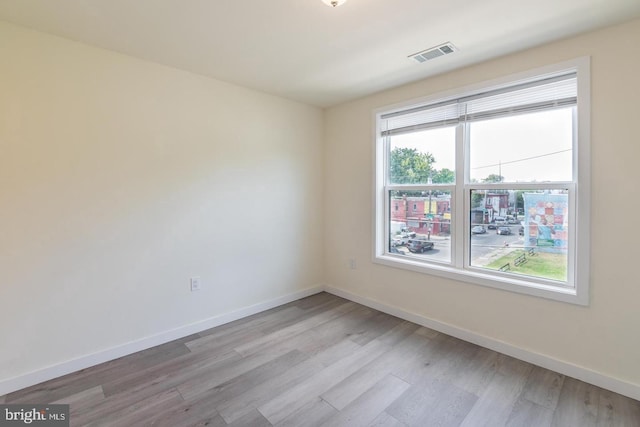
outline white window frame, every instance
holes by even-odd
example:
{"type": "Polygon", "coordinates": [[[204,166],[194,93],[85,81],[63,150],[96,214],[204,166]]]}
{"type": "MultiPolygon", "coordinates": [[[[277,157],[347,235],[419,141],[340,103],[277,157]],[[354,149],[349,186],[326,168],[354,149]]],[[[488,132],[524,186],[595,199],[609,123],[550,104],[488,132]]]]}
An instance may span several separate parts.
{"type": "MultiPolygon", "coordinates": [[[[580,305],[589,305],[590,263],[590,69],[590,57],[576,59],[422,98],[380,108],[374,111],[374,135],[375,145],[374,168],[374,207],[373,219],[374,235],[373,262],[388,266],[544,298],[580,305]],[[534,81],[546,75],[553,76],[571,71],[577,72],[577,115],[574,120],[577,125],[574,131],[573,158],[573,182],[565,183],[566,187],[573,186],[569,198],[569,233],[567,286],[559,286],[554,282],[510,274],[506,274],[470,266],[468,250],[471,223],[469,202],[471,189],[492,188],[491,184],[470,184],[468,175],[468,150],[462,137],[456,137],[456,183],[451,185],[420,185],[451,191],[451,213],[452,221],[451,264],[424,261],[411,257],[389,253],[389,231],[390,199],[386,190],[387,156],[384,139],[381,135],[381,116],[396,111],[402,111],[414,106],[422,106],[473,95],[530,81],[534,81]]],[[[549,189],[548,183],[522,183],[508,186],[526,189],[549,189]]],[[[558,184],[552,184],[551,188],[558,188],[558,184]]]]}

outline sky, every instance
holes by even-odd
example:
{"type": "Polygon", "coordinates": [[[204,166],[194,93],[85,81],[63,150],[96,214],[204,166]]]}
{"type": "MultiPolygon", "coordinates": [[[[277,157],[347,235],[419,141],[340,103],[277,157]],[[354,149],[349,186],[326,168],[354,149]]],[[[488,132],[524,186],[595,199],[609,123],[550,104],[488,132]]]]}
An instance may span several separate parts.
{"type": "MultiPolygon", "coordinates": [[[[471,178],[480,181],[491,174],[501,174],[506,182],[570,181],[572,177],[572,108],[559,109],[471,123],[470,140],[470,156],[471,178]]],[[[419,151],[431,153],[436,161],[434,168],[439,169],[447,168],[455,171],[455,127],[448,127],[401,135],[393,136],[391,140],[391,148],[415,148],[419,151]]]]}

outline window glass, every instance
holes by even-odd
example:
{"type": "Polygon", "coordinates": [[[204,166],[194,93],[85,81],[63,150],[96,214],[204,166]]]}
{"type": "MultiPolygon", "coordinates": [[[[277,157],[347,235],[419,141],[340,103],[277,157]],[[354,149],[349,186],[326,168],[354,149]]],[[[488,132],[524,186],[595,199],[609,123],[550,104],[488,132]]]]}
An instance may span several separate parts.
{"type": "Polygon", "coordinates": [[[573,107],[565,108],[499,118],[490,120],[476,121],[470,123],[470,177],[472,182],[527,182],[572,181],[572,156],[573,134],[572,123],[573,107]]]}
{"type": "Polygon", "coordinates": [[[419,184],[438,183],[443,184],[455,182],[455,127],[449,127],[432,129],[411,133],[390,136],[389,171],[389,183],[394,184],[419,184]]]}
{"type": "Polygon", "coordinates": [[[405,191],[391,190],[389,194],[390,203],[393,207],[389,216],[390,246],[391,253],[409,256],[422,260],[451,263],[451,229],[452,225],[451,206],[451,192],[435,190],[413,191],[405,191]],[[415,204],[417,209],[412,209],[415,204]]]}
{"type": "Polygon", "coordinates": [[[567,281],[568,260],[569,224],[570,218],[569,211],[568,190],[471,190],[471,204],[470,266],[512,274],[563,282],[567,281]]]}

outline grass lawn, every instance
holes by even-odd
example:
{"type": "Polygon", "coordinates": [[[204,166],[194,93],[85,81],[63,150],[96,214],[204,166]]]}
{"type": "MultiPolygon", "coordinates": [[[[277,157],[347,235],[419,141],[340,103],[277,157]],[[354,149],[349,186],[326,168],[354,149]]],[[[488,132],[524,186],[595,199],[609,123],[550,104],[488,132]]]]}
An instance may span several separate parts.
{"type": "Polygon", "coordinates": [[[510,272],[525,275],[555,280],[563,281],[567,281],[567,258],[566,254],[536,252],[534,256],[529,256],[527,252],[523,250],[515,250],[506,255],[499,258],[483,267],[496,270],[508,263],[510,264],[510,272]],[[525,253],[527,262],[518,266],[514,264],[515,259],[525,253]]]}

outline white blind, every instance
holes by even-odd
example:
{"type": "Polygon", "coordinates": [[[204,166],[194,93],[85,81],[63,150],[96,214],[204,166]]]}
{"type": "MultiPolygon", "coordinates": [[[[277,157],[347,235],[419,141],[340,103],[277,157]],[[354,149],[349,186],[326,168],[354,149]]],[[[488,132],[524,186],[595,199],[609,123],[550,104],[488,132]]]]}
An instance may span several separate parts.
{"type": "Polygon", "coordinates": [[[576,105],[577,101],[577,77],[575,72],[570,73],[496,89],[490,91],[432,104],[423,105],[387,114],[382,115],[382,135],[387,136],[415,132],[426,129],[457,124],[462,121],[480,120],[576,105]]]}

